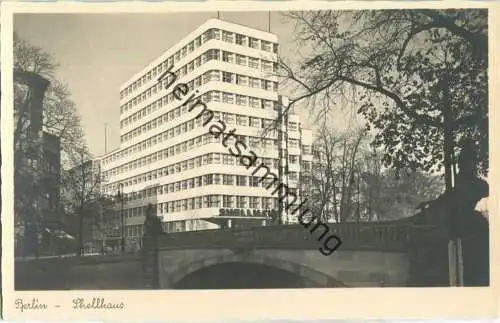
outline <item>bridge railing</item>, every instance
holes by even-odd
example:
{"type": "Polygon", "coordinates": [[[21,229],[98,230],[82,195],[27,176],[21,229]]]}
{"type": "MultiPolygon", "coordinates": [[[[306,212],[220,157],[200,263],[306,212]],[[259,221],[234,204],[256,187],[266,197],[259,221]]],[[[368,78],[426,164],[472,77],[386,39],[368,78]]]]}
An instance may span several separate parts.
{"type": "MultiPolygon", "coordinates": [[[[362,223],[348,222],[328,225],[328,232],[322,227],[314,228],[313,223],[308,229],[301,225],[280,225],[243,229],[225,229],[170,233],[160,236],[158,242],[158,249],[210,249],[227,248],[236,249],[240,248],[249,249],[255,248],[264,249],[319,249],[329,237],[336,236],[343,242],[336,251],[349,250],[368,251],[372,250],[392,252],[407,252],[413,244],[422,239],[427,239],[433,236],[433,227],[427,226],[417,226],[401,221],[386,221],[384,222],[368,222],[362,223]]],[[[333,248],[336,244],[335,240],[330,239],[329,247],[333,248]]]]}

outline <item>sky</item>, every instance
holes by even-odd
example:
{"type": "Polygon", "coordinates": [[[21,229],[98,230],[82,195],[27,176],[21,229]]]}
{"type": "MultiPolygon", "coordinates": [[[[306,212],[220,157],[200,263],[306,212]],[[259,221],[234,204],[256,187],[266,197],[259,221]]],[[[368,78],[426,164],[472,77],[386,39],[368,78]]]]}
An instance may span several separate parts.
{"type": "MultiPolygon", "coordinates": [[[[119,89],[122,84],[208,19],[217,17],[217,12],[179,13],[99,14],[17,14],[14,19],[14,29],[21,38],[51,54],[59,64],[55,77],[67,84],[72,93],[72,98],[78,109],[89,149],[95,157],[105,153],[105,124],[107,124],[107,152],[119,148],[119,89]]],[[[277,35],[280,43],[280,55],[288,61],[300,59],[300,53],[307,53],[308,49],[300,47],[294,39],[294,24],[279,12],[271,12],[271,32],[277,35]]],[[[246,12],[221,12],[221,19],[263,30],[268,29],[268,11],[246,12]]],[[[351,114],[339,108],[332,115],[332,126],[339,129],[349,127],[351,114]]],[[[308,119],[309,113],[299,108],[297,112],[307,128],[314,128],[314,124],[308,119]]],[[[294,96],[286,91],[281,94],[294,96]]]]}
{"type": "MultiPolygon", "coordinates": [[[[217,17],[217,12],[201,12],[199,13],[97,14],[17,14],[14,19],[14,29],[21,38],[51,54],[60,65],[55,75],[59,80],[67,84],[72,94],[72,99],[75,103],[81,116],[81,122],[90,151],[95,156],[103,155],[105,148],[105,124],[107,124],[107,152],[119,148],[119,89],[122,84],[208,19],[217,17]]],[[[271,32],[277,35],[280,43],[280,55],[292,61],[301,49],[294,40],[294,23],[278,12],[271,12],[271,32]]],[[[247,12],[242,13],[238,12],[221,12],[221,19],[264,30],[268,30],[268,12],[247,12]]],[[[312,127],[305,112],[298,112],[307,127],[312,127]]]]}

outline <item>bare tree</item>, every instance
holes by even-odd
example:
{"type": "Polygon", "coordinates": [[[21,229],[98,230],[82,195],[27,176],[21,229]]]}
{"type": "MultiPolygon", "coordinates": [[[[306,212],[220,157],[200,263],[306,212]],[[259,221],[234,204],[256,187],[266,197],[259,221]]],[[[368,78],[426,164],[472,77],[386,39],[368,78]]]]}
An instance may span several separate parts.
{"type": "Polygon", "coordinates": [[[21,39],[15,33],[14,38],[14,62],[16,81],[14,89],[14,96],[15,102],[14,106],[17,117],[15,144],[25,138],[20,135],[26,132],[26,126],[30,124],[32,120],[27,114],[29,107],[29,101],[33,94],[33,86],[26,86],[29,80],[30,84],[35,83],[45,87],[46,91],[43,100],[43,105],[39,112],[42,118],[43,130],[51,133],[59,137],[61,141],[61,146],[64,159],[68,159],[67,155],[74,154],[78,154],[78,150],[85,148],[86,146],[79,116],[75,105],[71,98],[71,93],[66,85],[54,78],[54,73],[58,66],[55,62],[53,57],[40,48],[33,46],[21,39]]]}
{"type": "Polygon", "coordinates": [[[382,171],[382,157],[379,151],[374,148],[368,149],[363,152],[363,169],[360,174],[364,206],[366,220],[371,221],[375,219],[373,218],[377,215],[375,205],[380,199],[383,182],[382,171]]]}
{"type": "Polygon", "coordinates": [[[345,221],[348,217],[352,215],[352,209],[353,203],[352,198],[354,188],[356,183],[355,179],[356,165],[357,158],[359,158],[358,154],[361,141],[365,136],[364,129],[354,134],[353,138],[344,138],[343,141],[341,164],[341,196],[339,212],[340,221],[345,221]]]}
{"type": "Polygon", "coordinates": [[[311,183],[309,196],[310,196],[311,207],[314,214],[319,214],[321,221],[327,222],[328,218],[331,216],[330,212],[334,212],[334,218],[338,221],[337,202],[336,180],[334,172],[336,156],[335,151],[342,140],[329,132],[324,126],[320,131],[316,141],[313,145],[313,163],[311,171],[311,183]]]}
{"type": "Polygon", "coordinates": [[[357,130],[352,132],[338,133],[331,130],[328,126],[325,125],[319,129],[317,137],[313,145],[313,164],[311,173],[310,192],[309,194],[311,206],[315,214],[320,214],[321,220],[325,222],[332,218],[337,222],[341,222],[345,221],[352,215],[353,207],[353,191],[355,188],[355,175],[357,168],[357,162],[359,158],[360,146],[365,136],[364,130],[357,130]]]}
{"type": "Polygon", "coordinates": [[[86,222],[93,223],[99,214],[98,201],[101,200],[101,189],[102,177],[99,168],[95,166],[94,162],[91,158],[89,154],[85,149],[81,149],[77,155],[71,155],[71,164],[77,165],[65,172],[63,178],[63,202],[67,213],[71,214],[77,218],[78,244],[78,253],[82,254],[83,250],[85,227],[86,222]]]}
{"type": "Polygon", "coordinates": [[[416,208],[421,202],[430,200],[438,196],[443,187],[441,177],[426,174],[419,171],[399,171],[383,167],[382,162],[383,154],[369,145],[369,138],[364,130],[360,129],[343,132],[337,132],[328,127],[321,127],[318,132],[313,149],[314,158],[311,176],[304,185],[304,189],[309,191],[307,195],[312,212],[321,216],[322,222],[333,218],[336,222],[355,221],[391,220],[410,216],[416,213],[416,208]]]}

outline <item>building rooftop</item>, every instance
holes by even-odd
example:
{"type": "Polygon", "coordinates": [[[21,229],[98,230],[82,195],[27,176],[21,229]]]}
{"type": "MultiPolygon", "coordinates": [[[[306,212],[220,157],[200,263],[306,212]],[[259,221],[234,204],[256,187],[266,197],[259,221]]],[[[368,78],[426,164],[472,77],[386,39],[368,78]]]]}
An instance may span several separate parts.
{"type": "Polygon", "coordinates": [[[244,33],[252,33],[255,37],[259,37],[271,42],[278,42],[278,38],[275,34],[258,29],[231,22],[225,21],[221,19],[211,18],[174,44],[140,71],[124,82],[120,88],[120,92],[132,84],[141,77],[148,71],[160,64],[183,47],[186,45],[186,40],[194,39],[210,28],[226,28],[244,33]]]}

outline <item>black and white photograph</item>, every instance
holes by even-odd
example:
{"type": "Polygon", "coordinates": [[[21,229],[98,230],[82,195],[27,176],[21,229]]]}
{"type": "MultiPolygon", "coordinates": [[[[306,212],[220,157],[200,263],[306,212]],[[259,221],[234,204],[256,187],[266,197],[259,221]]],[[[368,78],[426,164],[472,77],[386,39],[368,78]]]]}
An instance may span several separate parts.
{"type": "MultiPolygon", "coordinates": [[[[2,107],[2,158],[11,158],[13,187],[1,191],[13,194],[2,210],[3,232],[12,242],[2,250],[12,256],[12,289],[25,295],[10,305],[15,312],[32,311],[47,306],[34,291],[156,291],[166,295],[177,290],[291,290],[365,288],[400,290],[407,288],[490,287],[490,221],[495,213],[490,202],[491,103],[489,73],[490,7],[478,7],[450,8],[351,8],[259,6],[252,10],[213,6],[209,9],[148,12],[13,12],[11,17],[12,67],[2,66],[2,74],[13,72],[10,84],[2,77],[2,104],[13,108],[9,117],[2,107]]],[[[126,298],[114,302],[98,295],[72,298],[65,306],[73,310],[123,310],[126,298]]]]}

